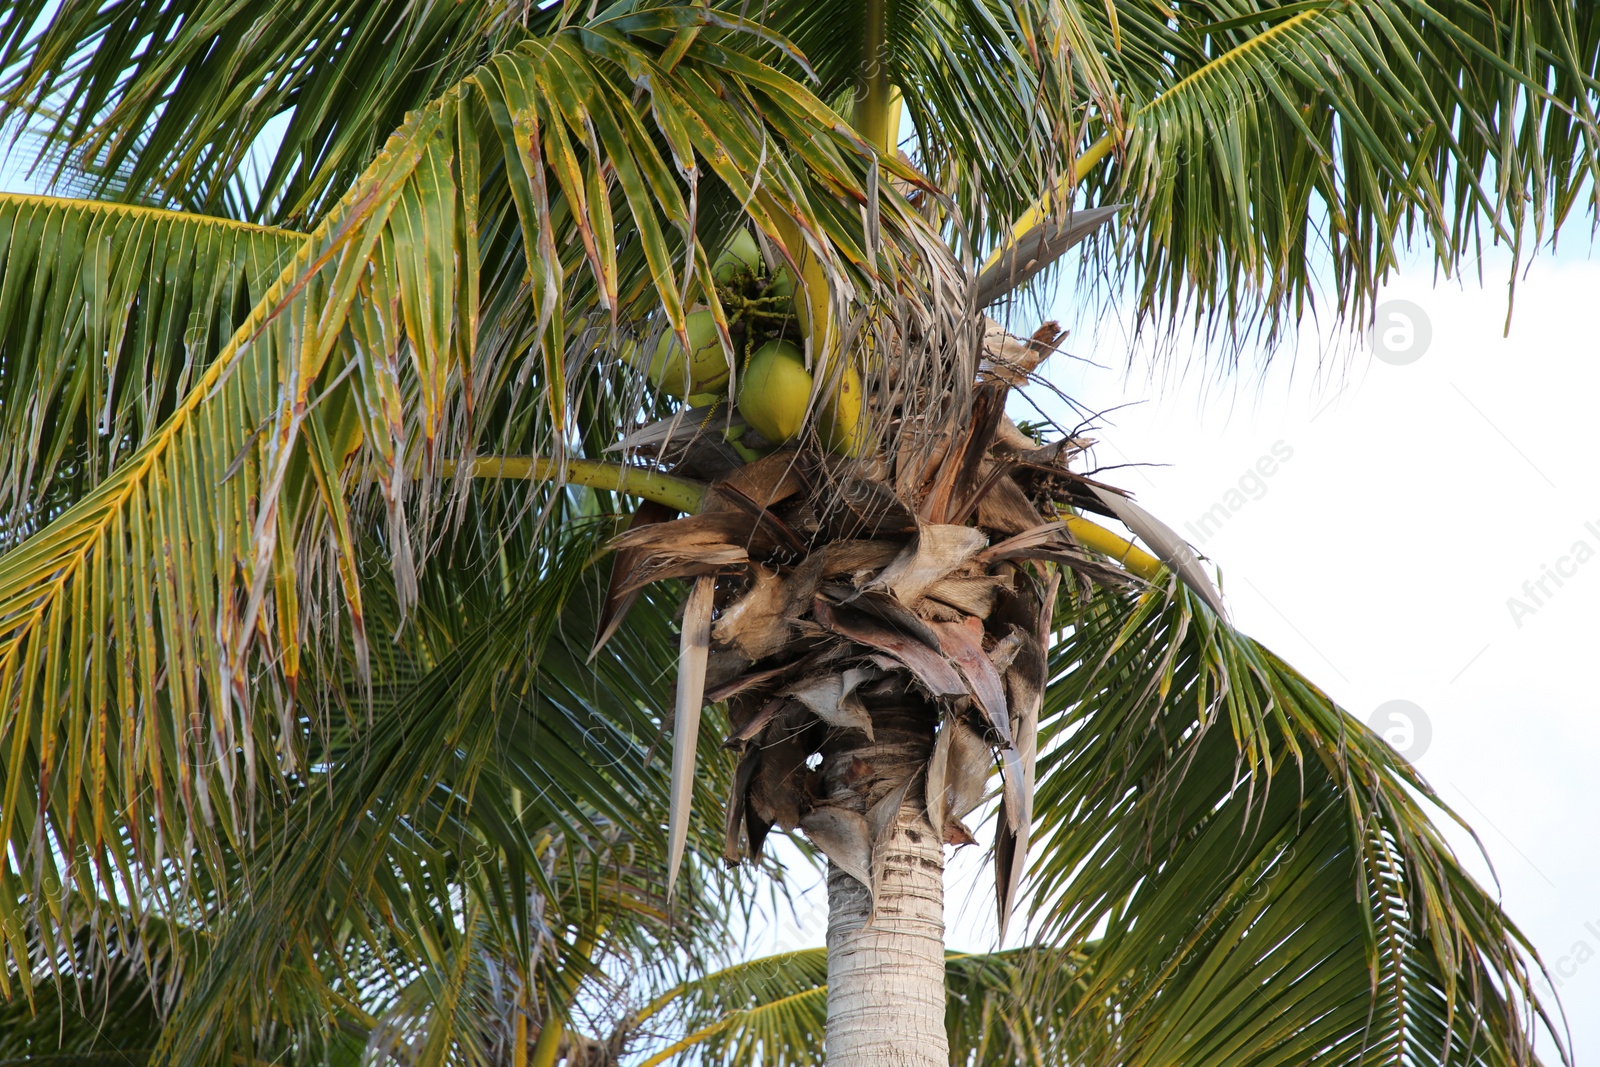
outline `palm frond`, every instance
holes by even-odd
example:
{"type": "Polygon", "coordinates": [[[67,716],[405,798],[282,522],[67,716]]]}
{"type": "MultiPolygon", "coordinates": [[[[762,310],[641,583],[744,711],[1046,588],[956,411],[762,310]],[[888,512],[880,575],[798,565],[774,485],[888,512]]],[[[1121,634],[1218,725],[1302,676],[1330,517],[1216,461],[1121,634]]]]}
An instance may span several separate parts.
{"type": "Polygon", "coordinates": [[[1118,148],[1118,164],[1092,171],[1082,190],[1089,203],[1130,203],[1119,231],[1084,260],[1085,282],[1095,283],[1109,261],[1136,285],[1142,323],[1175,322],[1186,313],[1212,338],[1237,341],[1256,326],[1275,336],[1316,306],[1320,286],[1332,283],[1325,311],[1338,321],[1367,322],[1381,281],[1396,267],[1404,245],[1425,240],[1441,273],[1455,274],[1485,241],[1508,243],[1517,259],[1593,198],[1599,167],[1600,17],[1591,7],[1558,2],[1377,0],[1371,3],[1184,0],[1167,8],[1129,2],[1075,5],[1082,32],[1062,42],[1093,49],[1114,75],[1122,100],[1079,131],[1085,145],[1107,133],[1118,148]]]}
{"type": "MultiPolygon", "coordinates": [[[[204,958],[210,943],[204,931],[193,922],[194,907],[180,917],[135,909],[113,899],[76,896],[67,901],[64,924],[74,930],[69,942],[37,946],[36,958],[44,957],[26,995],[0,1002],[0,1063],[13,1067],[40,1065],[141,1065],[155,1061],[165,1027],[188,968],[204,958]],[[53,967],[54,982],[44,976],[53,967]]],[[[344,1005],[319,1003],[312,1028],[275,1024],[262,1028],[256,1048],[275,1063],[355,1067],[365,1035],[361,1020],[344,1005]],[[317,1040],[306,1041],[307,1028],[317,1033],[317,1040]]],[[[304,1017],[317,981],[312,969],[287,967],[280,986],[285,1017],[296,1015],[290,1005],[299,1004],[304,1017]]],[[[29,985],[13,976],[13,987],[29,985]]]]}
{"type": "MultiPolygon", "coordinates": [[[[720,922],[725,907],[695,861],[671,911],[660,888],[667,792],[659,767],[664,711],[671,706],[672,599],[647,595],[598,657],[586,662],[601,591],[589,559],[610,523],[571,524],[554,561],[529,574],[515,563],[471,581],[459,570],[425,580],[417,620],[401,641],[374,653],[370,727],[348,636],[343,638],[341,684],[314,700],[330,714],[355,713],[316,756],[317,771],[281,813],[271,816],[241,882],[210,918],[216,947],[190,966],[163,1046],[181,1062],[207,1062],[260,1047],[262,1021],[305,1026],[347,997],[378,1021],[370,1028],[371,1055],[407,1058],[416,1042],[443,1055],[457,1040],[505,1047],[521,1013],[533,1031],[578,1009],[577,988],[671,977],[678,959],[695,960],[693,937],[720,922]],[[605,961],[621,957],[623,978],[608,978],[605,961]],[[302,999],[286,1009],[286,987],[302,999]]],[[[726,782],[728,760],[707,754],[697,786],[703,811],[726,782]]],[[[721,841],[714,828],[695,824],[692,856],[713,857],[721,841]]],[[[397,611],[392,589],[372,605],[385,618],[397,611]]]]}
{"type": "MultiPolygon", "coordinates": [[[[883,5],[887,77],[900,95],[907,121],[900,134],[913,147],[920,165],[952,199],[958,215],[950,234],[958,249],[974,253],[991,243],[993,234],[1028,207],[1041,191],[1058,183],[1070,164],[1078,117],[1091,101],[1116,102],[1109,78],[1095,76],[1098,64],[1050,47],[1051,30],[1061,19],[1073,17],[1067,6],[1034,0],[1006,3],[995,0],[901,0],[883,5]]],[[[852,0],[791,0],[768,5],[771,24],[798,45],[818,75],[818,94],[842,107],[857,93],[869,6],[852,0]]]]}
{"type": "MultiPolygon", "coordinates": [[[[135,907],[79,895],[68,902],[72,942],[48,949],[34,925],[34,971],[7,1011],[19,1020],[15,1038],[0,1051],[44,1055],[124,1049],[141,1056],[165,1046],[195,1062],[214,1062],[225,1050],[283,1063],[351,1063],[365,1045],[368,1062],[453,1062],[471,1048],[510,1060],[521,1018],[525,1035],[629,995],[637,985],[673,980],[715,930],[728,904],[700,871],[719,843],[714,828],[695,825],[692,873],[669,917],[660,889],[666,790],[652,767],[670,694],[672,600],[648,594],[594,663],[584,662],[600,592],[590,557],[611,524],[569,522],[558,567],[524,556],[542,544],[531,532],[505,542],[499,564],[480,574],[462,558],[427,575],[413,625],[375,650],[370,680],[357,676],[347,634],[306,703],[332,720],[299,789],[255,824],[261,844],[227,853],[232,884],[219,890],[174,869],[143,872],[135,907]],[[89,1027],[94,1009],[116,1011],[116,1026],[89,1027]]],[[[708,753],[700,779],[702,811],[725,784],[726,763],[708,753]]],[[[394,619],[394,592],[375,580],[369,605],[377,618],[394,619]]],[[[589,1021],[603,1033],[611,1024],[603,1014],[589,1021]]]]}
{"type": "Polygon", "coordinates": [[[1042,939],[1071,948],[1096,940],[1093,972],[1074,1014],[1080,1063],[1238,1065],[1298,1062],[1359,1063],[1375,1056],[1427,1063],[1527,1064],[1536,1020],[1555,1028],[1530,986],[1538,956],[1492,897],[1465,872],[1422,805],[1441,804],[1417,773],[1370,731],[1270,652],[1220,623],[1196,595],[1174,581],[1137,595],[1102,591],[1072,602],[1061,622],[1072,628],[1056,649],[1038,791],[1041,818],[1033,912],[1042,939]]]}
{"type": "MultiPolygon", "coordinates": [[[[758,1063],[781,1067],[822,1065],[828,988],[826,948],[798,950],[737,963],[670,989],[629,1022],[639,1036],[648,1034],[661,1044],[639,1067],[670,1063],[738,1065],[758,1063]]],[[[947,1020],[953,1063],[982,1067],[1053,1061],[1066,1048],[1062,1026],[1081,991],[1089,959],[1082,953],[1034,946],[992,953],[948,953],[946,958],[947,1020]]]]}
{"type": "Polygon", "coordinates": [[[737,963],[667,991],[630,1022],[635,1031],[647,1027],[660,1036],[670,1020],[673,1040],[641,1062],[641,1067],[649,1067],[668,1062],[753,1063],[780,1065],[821,1063],[827,999],[827,961],[825,948],[799,950],[737,963]]]}
{"type": "MultiPolygon", "coordinates": [[[[0,19],[0,68],[12,74],[0,87],[0,120],[31,121],[43,146],[38,165],[57,175],[82,175],[95,196],[156,197],[177,207],[262,221],[316,219],[381,149],[384,134],[502,48],[546,33],[574,10],[572,3],[513,11],[492,3],[390,6],[325,0],[295,0],[258,9],[214,0],[122,0],[110,6],[68,0],[56,6],[22,3],[0,19]],[[258,176],[250,168],[264,147],[269,155],[258,176]]],[[[984,246],[988,230],[1011,219],[1065,171],[1074,134],[1075,110],[1112,87],[1108,76],[1084,79],[1100,67],[1049,47],[1050,27],[1071,14],[1047,2],[901,0],[887,5],[888,76],[901,95],[922,163],[960,207],[956,237],[984,246]]],[[[791,0],[755,8],[728,0],[718,6],[764,22],[793,40],[814,71],[816,95],[847,114],[863,58],[863,4],[837,1],[791,0]]]]}
{"type": "MultiPolygon", "coordinates": [[[[304,757],[302,650],[313,627],[350,626],[358,668],[369,654],[355,531],[371,513],[383,515],[401,615],[413,601],[447,461],[463,486],[479,432],[516,438],[563,463],[579,402],[601,379],[594,332],[618,320],[683,331],[685,305],[710,270],[695,218],[699,192],[720,189],[782,247],[781,221],[827,269],[840,318],[856,295],[891,283],[913,310],[920,284],[955,284],[956,273],[928,226],[895,193],[883,191],[869,236],[860,210],[869,189],[877,162],[815,97],[781,73],[717,42],[760,29],[700,8],[605,17],[502,54],[404,124],[145,443],[41,532],[0,557],[0,711],[6,736],[0,830],[21,866],[0,871],[0,894],[25,897],[28,883],[61,893],[88,877],[86,854],[152,869],[190,851],[194,828],[212,825],[237,848],[263,795],[291,789],[304,757]],[[679,29],[702,30],[669,70],[661,59],[679,29]],[[479,239],[516,241],[518,253],[484,256],[479,239]],[[481,276],[483,263],[517,263],[516,272],[481,276]],[[483,431],[472,412],[497,405],[483,431]],[[302,601],[303,586],[334,593],[302,601]]],[[[925,324],[936,334],[939,311],[926,299],[925,324]]]]}
{"type": "Polygon", "coordinates": [[[141,448],[229,340],[247,312],[282,273],[305,239],[303,235],[219,219],[102,203],[0,193],[0,256],[5,264],[0,309],[0,514],[5,516],[0,550],[10,548],[101,482],[116,465],[141,448]]]}
{"type": "Polygon", "coordinates": [[[92,972],[73,975],[71,981],[41,982],[33,997],[18,996],[0,1004],[0,1064],[69,1062],[142,1064],[160,1041],[160,1014],[149,984],[137,963],[122,957],[92,972]]]}
{"type": "Polygon", "coordinates": [[[549,31],[563,10],[470,3],[417,5],[311,0],[243,6],[209,0],[120,0],[112,4],[22,0],[0,13],[1,121],[29,122],[41,136],[35,166],[56,182],[76,176],[86,195],[157,202],[191,211],[258,221],[317,220],[332,208],[412,111],[424,106],[504,47],[549,31]],[[281,138],[255,173],[259,144],[281,138]]]}

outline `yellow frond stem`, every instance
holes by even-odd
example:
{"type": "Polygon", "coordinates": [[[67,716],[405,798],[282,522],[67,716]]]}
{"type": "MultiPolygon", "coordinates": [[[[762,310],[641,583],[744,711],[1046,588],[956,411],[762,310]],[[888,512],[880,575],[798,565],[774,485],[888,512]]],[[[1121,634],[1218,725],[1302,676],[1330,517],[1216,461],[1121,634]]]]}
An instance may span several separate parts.
{"type": "Polygon", "coordinates": [[[560,1018],[552,1015],[545,1022],[528,1060],[528,1067],[554,1067],[565,1031],[565,1025],[560,1018]]]}
{"type": "Polygon", "coordinates": [[[1137,546],[1133,540],[1124,538],[1092,521],[1076,515],[1064,515],[1063,519],[1072,535],[1086,548],[1115,560],[1132,573],[1148,581],[1155,580],[1164,567],[1159,559],[1137,546]]]}
{"type": "MultiPolygon", "coordinates": [[[[473,463],[472,477],[550,481],[560,477],[565,483],[612,491],[663,504],[691,514],[698,511],[704,498],[704,486],[694,481],[660,472],[608,462],[575,458],[566,460],[564,471],[555,461],[542,457],[489,456],[477,458],[473,463]]],[[[446,463],[444,473],[447,478],[454,474],[454,463],[446,463]]]]}
{"type": "Polygon", "coordinates": [[[808,340],[812,374],[817,382],[827,381],[836,342],[831,313],[829,280],[821,262],[810,250],[799,225],[767,194],[763,192],[757,195],[764,198],[763,207],[771,216],[784,246],[795,260],[799,276],[799,298],[795,302],[795,309],[802,335],[808,340]],[[813,324],[821,324],[815,333],[813,324]]]}
{"type": "Polygon", "coordinates": [[[1010,237],[985,261],[984,270],[999,262],[1006,253],[1047,218],[1051,217],[1056,205],[1070,203],[1072,190],[1103,160],[1110,154],[1114,144],[1111,133],[1106,133],[1075,161],[1073,179],[1060,185],[1053,194],[1048,193],[1036,204],[1023,213],[1012,226],[1010,237]]]}
{"type": "Polygon", "coordinates": [[[864,30],[853,120],[853,124],[858,133],[881,152],[894,152],[898,110],[896,96],[890,83],[888,71],[887,0],[865,0],[863,15],[864,30]]]}
{"type": "Polygon", "coordinates": [[[657,1067],[681,1053],[702,1043],[727,1029],[736,1021],[736,1017],[730,1014],[715,1022],[692,1033],[645,1060],[639,1067],[657,1067]]]}
{"type": "Polygon", "coordinates": [[[308,240],[312,235],[286,228],[251,223],[222,216],[205,215],[142,205],[35,194],[0,192],[0,202],[19,206],[23,205],[55,210],[74,209],[96,213],[149,219],[156,222],[172,223],[179,222],[197,223],[222,229],[274,235],[308,240]]]}

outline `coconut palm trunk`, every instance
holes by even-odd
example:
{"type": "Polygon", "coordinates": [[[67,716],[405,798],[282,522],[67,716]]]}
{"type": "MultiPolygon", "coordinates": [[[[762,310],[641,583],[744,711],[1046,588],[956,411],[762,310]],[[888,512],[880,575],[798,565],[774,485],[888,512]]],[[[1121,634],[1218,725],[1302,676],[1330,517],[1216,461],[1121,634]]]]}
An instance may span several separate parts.
{"type": "Polygon", "coordinates": [[[930,756],[938,710],[905,692],[891,709],[887,700],[873,712],[876,740],[860,744],[840,743],[822,764],[824,790],[831,803],[863,818],[883,803],[895,809],[876,851],[878,894],[837,863],[830,863],[828,874],[828,1020],[825,1055],[829,1064],[888,1064],[906,1067],[932,1067],[947,1064],[943,900],[943,843],[926,817],[923,789],[908,795],[895,783],[914,777],[930,756]]]}
{"type": "Polygon", "coordinates": [[[873,899],[864,886],[837,866],[830,866],[829,880],[827,1063],[841,1065],[883,1064],[898,1067],[944,1067],[948,1062],[944,949],[942,846],[923,817],[908,804],[885,846],[882,900],[874,914],[873,899]]]}

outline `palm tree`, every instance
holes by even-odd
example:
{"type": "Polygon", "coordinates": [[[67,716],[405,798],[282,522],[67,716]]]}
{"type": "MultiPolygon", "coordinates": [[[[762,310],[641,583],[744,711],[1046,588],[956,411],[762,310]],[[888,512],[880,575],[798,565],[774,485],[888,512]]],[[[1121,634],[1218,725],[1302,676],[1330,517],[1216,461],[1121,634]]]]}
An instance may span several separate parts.
{"type": "MultiPolygon", "coordinates": [[[[838,2],[548,4],[28,0],[0,15],[5,118],[31,124],[50,177],[89,200],[5,197],[7,248],[0,302],[1,673],[4,981],[24,995],[63,959],[120,960],[178,920],[157,1056],[206,1063],[287,1041],[298,1059],[332,1045],[323,1024],[409,966],[422,991],[389,1002],[415,1059],[576,1060],[565,1022],[602,939],[660,937],[715,911],[714,860],[757,860],[772,828],[800,832],[830,860],[825,1045],[830,1064],[948,1062],[942,845],[965,840],[997,761],[996,886],[1004,925],[1035,842],[1031,901],[1045,981],[1026,1008],[1081,1061],[1275,1062],[1296,1058],[1531,1059],[1533,949],[1453,858],[1427,817],[1427,784],[1301,675],[1231,628],[1206,573],[1178,539],[1119,492],[1074,468],[1077,440],[1032,441],[1005,418],[1005,400],[1059,338],[1014,336],[981,317],[1082,240],[1091,276],[1131,279],[1142,323],[1275,337],[1331,279],[1334,315],[1362,322],[1404,236],[1424,236],[1447,271],[1478,238],[1543,238],[1594,196],[1597,17],[1559,3],[838,2]],[[504,974],[513,1036],[450,1024],[504,974]],[[582,862],[573,904],[545,868],[556,837],[582,862]],[[699,727],[706,699],[726,712],[733,767],[699,727]],[[668,641],[664,580],[687,583],[679,636],[668,641]],[[649,664],[677,644],[671,711],[649,664]],[[721,807],[726,831],[691,834],[690,811],[721,807]],[[671,727],[671,785],[654,774],[657,733],[671,727]],[[591,585],[600,543],[616,549],[608,586],[591,585]],[[1123,522],[1155,556],[1083,514],[1123,522]],[[894,150],[903,113],[914,159],[894,150]]],[[[816,1054],[816,1032],[790,1027],[794,1055],[816,1054]]],[[[956,1025],[966,1055],[989,1029],[956,1025]]]]}

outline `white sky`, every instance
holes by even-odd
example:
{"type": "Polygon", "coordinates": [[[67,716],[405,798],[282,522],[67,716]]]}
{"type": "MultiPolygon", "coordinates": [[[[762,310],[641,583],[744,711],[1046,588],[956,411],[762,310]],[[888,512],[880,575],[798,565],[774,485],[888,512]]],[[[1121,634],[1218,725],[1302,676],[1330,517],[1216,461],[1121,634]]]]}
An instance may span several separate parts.
{"type": "MultiPolygon", "coordinates": [[[[1233,618],[1364,719],[1393,699],[1421,708],[1430,742],[1411,755],[1419,769],[1477,830],[1495,866],[1506,906],[1556,971],[1579,1062],[1600,1052],[1600,815],[1594,783],[1600,772],[1600,692],[1593,679],[1600,662],[1600,316],[1600,263],[1577,241],[1578,251],[1536,258],[1519,286],[1510,336],[1504,338],[1506,260],[1486,259],[1484,285],[1437,284],[1420,259],[1385,295],[1420,307],[1433,336],[1422,356],[1404,366],[1374,360],[1368,349],[1332,356],[1319,376],[1318,351],[1352,341],[1307,333],[1298,353],[1280,353],[1269,372],[1222,376],[1177,359],[1161,374],[1137,357],[1129,372],[1128,343],[1117,319],[1077,323],[1067,283],[1053,314],[1074,329],[1065,349],[1100,366],[1057,356],[1042,371],[1050,382],[1092,410],[1135,404],[1104,419],[1098,462],[1159,464],[1109,474],[1221,566],[1233,618]],[[1273,446],[1293,455],[1241,497],[1227,495],[1273,446]],[[1202,542],[1189,527],[1220,502],[1230,506],[1230,516],[1202,542]],[[1545,576],[1547,567],[1571,572],[1533,602],[1523,588],[1545,576]],[[1535,609],[1513,619],[1512,596],[1535,609]]],[[[947,900],[948,942],[955,948],[992,948],[994,927],[988,858],[970,847],[954,859],[947,900]]],[[[812,910],[781,922],[761,941],[786,947],[822,943],[826,901],[818,888],[812,910]]],[[[1079,420],[1041,387],[1030,393],[1066,426],[1079,420]]],[[[1481,879],[1489,874],[1463,834],[1451,836],[1481,879]]],[[[0,164],[0,188],[32,191],[13,169],[0,164]]]]}

